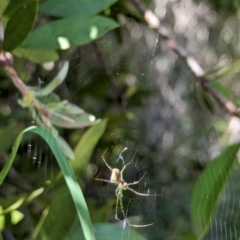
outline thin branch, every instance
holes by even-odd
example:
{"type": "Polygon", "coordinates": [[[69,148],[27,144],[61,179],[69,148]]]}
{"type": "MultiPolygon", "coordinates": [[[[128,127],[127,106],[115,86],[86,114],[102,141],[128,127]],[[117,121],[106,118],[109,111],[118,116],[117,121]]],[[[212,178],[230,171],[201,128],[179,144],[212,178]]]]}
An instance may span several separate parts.
{"type": "MultiPolygon", "coordinates": [[[[0,67],[4,70],[6,74],[11,80],[15,86],[21,93],[23,97],[23,99],[26,98],[28,98],[30,92],[28,88],[18,76],[15,70],[12,66],[13,61],[12,56],[9,52],[3,53],[5,52],[0,52],[0,67]]],[[[45,117],[48,119],[50,117],[51,113],[45,106],[34,97],[32,104],[38,111],[42,117],[42,118],[45,117]]],[[[51,128],[52,127],[50,121],[49,121],[48,125],[45,123],[47,127],[51,128]]]]}
{"type": "MultiPolygon", "coordinates": [[[[15,70],[12,66],[8,65],[8,61],[6,58],[6,64],[1,64],[1,62],[0,61],[0,65],[5,71],[6,75],[10,78],[17,89],[22,93],[23,97],[27,97],[29,92],[29,90],[25,84],[23,82],[18,76],[15,70]]],[[[34,97],[33,103],[34,107],[39,111],[45,114],[46,116],[46,108],[35,98],[34,97]]],[[[0,58],[5,55],[2,52],[0,55],[0,58]]]]}
{"type": "Polygon", "coordinates": [[[137,10],[141,13],[149,27],[152,28],[157,29],[161,38],[166,41],[168,46],[174,52],[183,60],[199,82],[204,90],[215,99],[218,104],[223,108],[231,115],[240,118],[240,113],[236,105],[232,102],[228,100],[222,95],[213,88],[211,86],[208,79],[204,76],[205,72],[194,58],[188,55],[186,51],[181,47],[171,38],[169,33],[167,29],[161,26],[159,18],[150,10],[146,9],[144,5],[138,0],[130,0],[137,10]]]}
{"type": "MultiPolygon", "coordinates": [[[[15,86],[22,94],[23,98],[27,98],[29,94],[29,90],[25,84],[23,82],[18,76],[17,73],[13,67],[13,59],[12,55],[8,52],[4,52],[0,50],[0,67],[4,70],[6,74],[12,81],[15,86]]],[[[50,113],[49,112],[36,98],[34,98],[33,103],[34,106],[39,112],[48,117],[50,113]]],[[[2,43],[4,38],[4,31],[1,19],[0,22],[0,43],[2,43]]]]}
{"type": "Polygon", "coordinates": [[[2,50],[2,48],[4,37],[4,33],[2,21],[0,18],[0,50],[2,50]]]}

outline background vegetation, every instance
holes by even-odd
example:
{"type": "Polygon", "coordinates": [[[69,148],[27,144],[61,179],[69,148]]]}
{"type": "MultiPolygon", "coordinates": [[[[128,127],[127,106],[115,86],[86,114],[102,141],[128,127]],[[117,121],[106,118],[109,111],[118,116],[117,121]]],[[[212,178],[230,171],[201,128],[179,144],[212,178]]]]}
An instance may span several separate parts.
{"type": "Polygon", "coordinates": [[[1,239],[103,239],[238,239],[240,234],[239,212],[240,208],[238,150],[240,146],[239,81],[239,1],[162,0],[148,1],[128,0],[71,0],[21,0],[17,1],[1,0],[0,5],[0,161],[1,168],[0,215],[1,239]],[[124,173],[124,180],[128,182],[136,181],[146,172],[145,178],[134,190],[144,193],[161,194],[157,197],[143,197],[124,191],[123,205],[130,223],[139,225],[153,223],[150,227],[138,228],[128,227],[125,221],[121,222],[115,220],[115,186],[93,180],[97,176],[106,179],[110,178],[111,173],[101,159],[106,150],[105,157],[110,166],[120,168],[133,159],[132,163],[124,173]]]}

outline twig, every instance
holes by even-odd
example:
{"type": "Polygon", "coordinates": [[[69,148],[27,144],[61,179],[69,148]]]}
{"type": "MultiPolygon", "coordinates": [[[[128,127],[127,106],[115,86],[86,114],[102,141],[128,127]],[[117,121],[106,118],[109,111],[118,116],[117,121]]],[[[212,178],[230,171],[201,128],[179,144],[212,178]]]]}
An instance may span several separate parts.
{"type": "MultiPolygon", "coordinates": [[[[12,81],[13,83],[16,87],[22,94],[23,98],[27,98],[29,94],[29,90],[25,84],[23,82],[18,76],[14,68],[13,67],[13,59],[12,55],[8,52],[3,52],[0,48],[0,67],[2,67],[6,74],[12,81]]],[[[43,104],[42,104],[34,97],[33,101],[33,105],[41,114],[47,116],[45,117],[49,117],[50,113],[48,109],[45,108],[43,104]]],[[[4,31],[1,19],[0,22],[0,46],[3,41],[4,37],[4,31]]]]}
{"type": "MultiPolygon", "coordinates": [[[[2,62],[0,62],[0,66],[5,70],[5,72],[10,79],[11,79],[13,83],[20,92],[22,93],[23,97],[27,97],[29,92],[28,88],[27,87],[18,76],[14,68],[10,65],[9,60],[5,58],[6,59],[5,64],[2,62]]],[[[33,103],[34,107],[39,111],[45,115],[47,115],[46,110],[46,108],[35,98],[34,97],[33,103]]],[[[8,53],[0,53],[0,59],[3,59],[6,54],[8,53]]]]}
{"type": "MultiPolygon", "coordinates": [[[[13,60],[12,61],[12,56],[9,52],[3,53],[5,52],[0,52],[0,67],[4,70],[6,74],[11,80],[17,89],[22,93],[23,99],[26,98],[28,98],[30,92],[26,85],[23,82],[18,76],[15,70],[12,66],[13,60]]],[[[51,113],[52,112],[48,109],[39,101],[34,97],[32,102],[33,107],[37,109],[37,110],[41,116],[41,118],[46,120],[50,117],[51,113]]],[[[44,121],[45,126],[52,130],[53,129],[54,129],[50,121],[44,121]]],[[[32,106],[28,106],[28,107],[32,107],[32,106]]]]}
{"type": "Polygon", "coordinates": [[[0,50],[2,50],[3,41],[4,37],[4,32],[1,18],[0,20],[0,50]]]}
{"type": "Polygon", "coordinates": [[[228,100],[218,92],[214,89],[213,89],[209,83],[209,80],[204,76],[205,72],[194,58],[187,55],[187,53],[182,47],[178,46],[176,42],[171,38],[169,33],[168,30],[161,26],[159,18],[151,11],[145,8],[145,6],[138,0],[130,0],[139,12],[143,15],[146,22],[149,26],[151,28],[157,29],[161,38],[166,41],[170,49],[178,55],[187,65],[190,70],[194,75],[201,85],[204,90],[213,98],[218,102],[218,104],[222,107],[231,115],[240,118],[240,113],[238,109],[234,103],[228,100]]]}

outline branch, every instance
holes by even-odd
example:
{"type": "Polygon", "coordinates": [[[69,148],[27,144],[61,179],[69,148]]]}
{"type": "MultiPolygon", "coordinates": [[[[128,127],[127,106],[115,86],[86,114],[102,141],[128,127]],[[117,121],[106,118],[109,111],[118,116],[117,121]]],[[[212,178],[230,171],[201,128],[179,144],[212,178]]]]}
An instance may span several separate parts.
{"type": "Polygon", "coordinates": [[[2,50],[2,48],[4,37],[4,32],[1,18],[0,20],[0,50],[2,50]]]}
{"type": "Polygon", "coordinates": [[[211,86],[208,79],[204,76],[205,72],[194,58],[190,56],[188,56],[186,51],[182,47],[178,46],[176,42],[170,37],[168,30],[161,26],[159,18],[150,10],[146,9],[144,5],[138,0],[130,0],[136,8],[142,15],[150,28],[157,29],[161,38],[166,41],[168,46],[174,52],[184,61],[190,70],[194,75],[203,88],[211,97],[215,99],[218,104],[223,108],[224,108],[226,112],[231,115],[240,118],[240,113],[236,105],[232,102],[228,100],[213,88],[211,86]]]}
{"type": "MultiPolygon", "coordinates": [[[[21,93],[23,97],[23,102],[25,98],[26,99],[29,99],[30,96],[30,92],[26,85],[23,82],[18,76],[15,70],[12,65],[13,64],[13,60],[12,56],[9,52],[3,53],[5,52],[0,52],[0,67],[4,70],[6,74],[11,80],[15,86],[21,93]]],[[[51,129],[52,127],[52,125],[50,121],[47,121],[51,113],[46,107],[33,96],[33,99],[31,104],[36,108],[41,116],[42,120],[46,119],[45,120],[45,122],[44,122],[47,127],[51,129]]],[[[26,106],[29,107],[31,106],[26,106]]]]}
{"type": "MultiPolygon", "coordinates": [[[[0,65],[3,69],[8,77],[10,78],[17,89],[22,93],[23,97],[27,98],[29,93],[29,91],[27,87],[23,82],[18,76],[15,70],[11,65],[12,65],[12,59],[11,59],[7,56],[11,56],[11,54],[9,53],[0,53],[0,65]]],[[[35,98],[34,97],[33,103],[34,107],[38,110],[43,113],[46,110],[44,106],[35,98]]],[[[46,115],[46,114],[47,113],[43,114],[46,115]]]]}
{"type": "MultiPolygon", "coordinates": [[[[13,67],[13,59],[12,55],[8,52],[5,52],[0,48],[0,63],[0,67],[2,67],[6,74],[12,81],[16,88],[22,93],[23,97],[23,98],[27,98],[29,95],[29,90],[27,87],[23,82],[18,76],[14,68],[13,67]]],[[[45,115],[46,117],[48,114],[47,110],[34,96],[33,103],[34,107],[41,113],[45,115]]],[[[0,47],[1,47],[2,44],[4,39],[4,31],[2,22],[0,19],[0,47]]]]}

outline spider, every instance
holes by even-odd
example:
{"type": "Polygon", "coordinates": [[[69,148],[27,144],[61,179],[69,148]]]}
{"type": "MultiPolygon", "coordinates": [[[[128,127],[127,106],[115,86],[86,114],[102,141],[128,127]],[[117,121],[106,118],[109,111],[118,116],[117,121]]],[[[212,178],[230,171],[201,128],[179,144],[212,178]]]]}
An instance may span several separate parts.
{"type": "Polygon", "coordinates": [[[104,155],[107,150],[103,153],[102,159],[105,164],[111,172],[111,175],[110,180],[98,178],[95,178],[95,180],[110,183],[117,185],[118,185],[115,191],[116,197],[115,219],[122,222],[128,226],[133,227],[147,227],[153,225],[153,223],[142,225],[138,225],[130,224],[129,222],[125,223],[127,218],[123,207],[123,200],[122,202],[123,194],[123,190],[128,190],[138,195],[143,196],[158,196],[158,194],[153,195],[151,194],[147,194],[138,192],[129,187],[129,186],[138,184],[144,177],[146,173],[146,171],[139,180],[131,183],[126,183],[123,178],[123,172],[126,168],[127,166],[133,162],[133,160],[123,166],[124,167],[120,170],[117,168],[111,168],[106,161],[104,157],[104,155]],[[119,205],[121,210],[124,220],[121,220],[118,216],[118,209],[119,205]]]}

